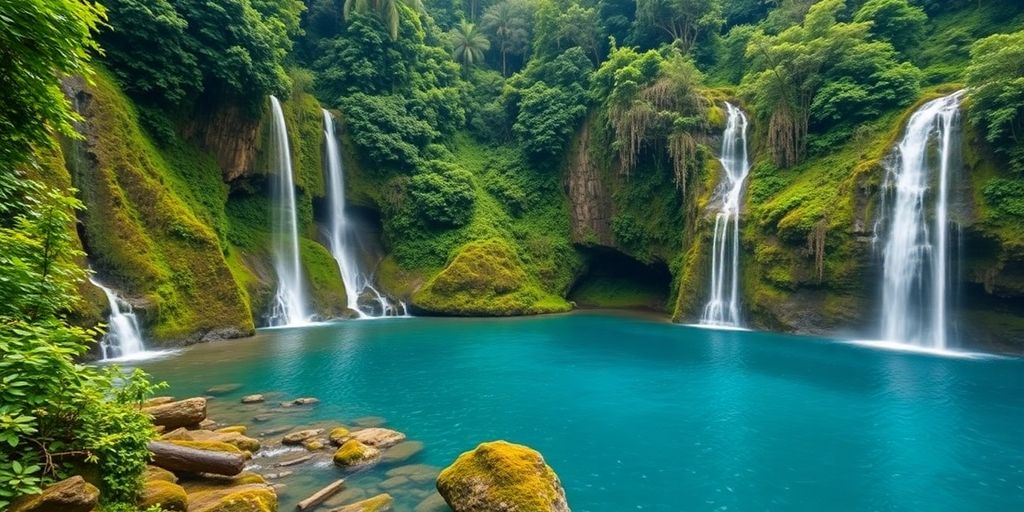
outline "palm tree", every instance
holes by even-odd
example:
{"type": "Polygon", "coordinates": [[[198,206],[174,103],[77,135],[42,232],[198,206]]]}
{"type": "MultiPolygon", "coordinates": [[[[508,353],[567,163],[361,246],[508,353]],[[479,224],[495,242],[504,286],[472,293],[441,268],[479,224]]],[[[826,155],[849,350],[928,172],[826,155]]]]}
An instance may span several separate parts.
{"type": "Polygon", "coordinates": [[[371,12],[377,15],[388,27],[390,36],[393,41],[397,39],[400,20],[400,7],[405,7],[412,10],[416,13],[425,13],[422,0],[345,0],[343,7],[344,18],[348,20],[352,11],[363,14],[371,12]]]}
{"type": "Polygon", "coordinates": [[[464,66],[469,67],[479,63],[484,59],[484,52],[490,48],[490,42],[477,28],[474,24],[463,21],[456,28],[452,30],[450,37],[453,48],[453,58],[457,61],[462,62],[464,66]]]}
{"type": "Polygon", "coordinates": [[[487,8],[482,18],[483,28],[488,31],[496,42],[501,53],[502,67],[502,75],[507,77],[507,55],[512,54],[521,54],[525,52],[529,42],[529,19],[531,14],[527,5],[506,0],[487,8]]]}

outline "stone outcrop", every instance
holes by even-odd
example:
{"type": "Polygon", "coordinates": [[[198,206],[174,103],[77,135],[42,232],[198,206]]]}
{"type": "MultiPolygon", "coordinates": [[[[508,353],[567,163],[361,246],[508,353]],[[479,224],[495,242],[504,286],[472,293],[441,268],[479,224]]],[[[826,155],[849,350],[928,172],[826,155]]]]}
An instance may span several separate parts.
{"type": "Polygon", "coordinates": [[[162,426],[168,429],[175,429],[183,427],[194,427],[207,418],[207,403],[205,398],[191,398],[184,400],[166,403],[152,407],[143,408],[143,411],[153,417],[153,425],[162,426]]]}
{"type": "Polygon", "coordinates": [[[578,144],[572,155],[566,180],[571,209],[572,231],[572,239],[574,243],[589,245],[599,245],[611,247],[614,243],[611,225],[612,215],[612,203],[608,189],[601,179],[598,168],[590,159],[590,130],[588,121],[581,130],[578,144]]]}
{"type": "Polygon", "coordinates": [[[85,481],[81,476],[75,476],[56,483],[46,488],[40,494],[24,497],[14,502],[8,512],[90,512],[96,507],[99,499],[99,489],[85,481]]]}
{"type": "Polygon", "coordinates": [[[568,512],[569,508],[564,491],[556,474],[545,462],[541,454],[527,447],[502,441],[496,441],[482,444],[475,449],[460,455],[454,463],[439,474],[437,481],[437,489],[454,512],[568,512]]]}

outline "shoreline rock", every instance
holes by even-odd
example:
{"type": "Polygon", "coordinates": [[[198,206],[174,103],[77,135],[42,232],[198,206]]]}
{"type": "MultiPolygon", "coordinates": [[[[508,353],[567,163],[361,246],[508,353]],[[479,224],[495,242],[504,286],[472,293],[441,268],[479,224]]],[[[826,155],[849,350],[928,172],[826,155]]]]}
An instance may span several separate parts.
{"type": "Polygon", "coordinates": [[[454,512],[492,512],[496,511],[521,512],[570,512],[563,487],[555,473],[545,462],[540,453],[528,447],[501,441],[481,443],[476,449],[461,454],[452,465],[442,471],[437,479],[437,490],[454,512]]]}

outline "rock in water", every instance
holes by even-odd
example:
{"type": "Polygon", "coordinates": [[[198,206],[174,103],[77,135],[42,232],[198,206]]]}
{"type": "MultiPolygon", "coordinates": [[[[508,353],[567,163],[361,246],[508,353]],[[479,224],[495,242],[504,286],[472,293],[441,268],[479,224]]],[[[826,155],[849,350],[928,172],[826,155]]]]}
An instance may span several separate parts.
{"type": "Polygon", "coordinates": [[[228,383],[214,386],[206,390],[206,394],[214,396],[229,394],[242,388],[242,384],[236,383],[228,383]]]}
{"type": "Polygon", "coordinates": [[[393,498],[388,494],[381,494],[371,498],[351,504],[335,509],[330,512],[384,512],[392,510],[392,506],[393,498]]]}
{"type": "Polygon", "coordinates": [[[192,398],[185,400],[167,403],[151,407],[144,407],[142,411],[152,416],[154,425],[166,427],[167,431],[183,427],[194,427],[207,418],[207,402],[205,398],[192,398]]]}
{"type": "Polygon", "coordinates": [[[347,441],[338,449],[333,457],[334,464],[340,467],[347,468],[362,466],[373,463],[379,460],[380,456],[380,450],[372,446],[368,446],[357,440],[353,439],[347,441]]]}
{"type": "Polygon", "coordinates": [[[40,494],[23,497],[15,501],[8,512],[89,512],[97,506],[100,491],[94,486],[88,483],[80,476],[75,476],[56,483],[46,488],[40,494]]]}
{"type": "Polygon", "coordinates": [[[454,512],[569,512],[569,508],[564,491],[556,474],[545,462],[540,453],[528,447],[500,441],[479,444],[477,449],[461,454],[453,464],[441,472],[437,480],[437,489],[454,512]]]}
{"type": "Polygon", "coordinates": [[[350,437],[359,441],[364,444],[380,449],[388,448],[397,444],[405,440],[406,436],[402,433],[394,430],[382,428],[365,428],[367,429],[358,430],[350,433],[350,437]]]}
{"type": "Polygon", "coordinates": [[[323,433],[323,429],[308,429],[294,432],[285,435],[282,439],[282,444],[287,445],[297,445],[301,444],[306,440],[318,436],[323,433]]]}
{"type": "Polygon", "coordinates": [[[277,494],[271,486],[264,484],[247,484],[239,486],[197,492],[189,496],[188,512],[277,512],[277,494]]]}
{"type": "Polygon", "coordinates": [[[350,433],[349,429],[342,427],[336,427],[330,431],[329,435],[329,439],[330,443],[339,446],[349,439],[350,433]]]}
{"type": "Polygon", "coordinates": [[[251,395],[248,395],[241,398],[241,403],[246,404],[250,404],[261,403],[265,401],[264,395],[260,394],[255,394],[251,395]]]}

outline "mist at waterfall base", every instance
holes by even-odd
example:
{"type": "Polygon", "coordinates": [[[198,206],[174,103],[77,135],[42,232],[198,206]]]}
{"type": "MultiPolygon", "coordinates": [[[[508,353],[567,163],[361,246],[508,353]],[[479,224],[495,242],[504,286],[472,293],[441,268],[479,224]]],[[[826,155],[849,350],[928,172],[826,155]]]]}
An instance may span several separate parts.
{"type": "Polygon", "coordinates": [[[332,255],[338,264],[346,292],[348,308],[356,312],[360,318],[368,318],[407,315],[407,306],[400,301],[394,300],[379,291],[374,285],[372,275],[363,270],[360,251],[361,247],[355,230],[346,210],[344,179],[344,167],[335,128],[335,122],[329,111],[323,109],[325,142],[327,185],[327,198],[329,207],[328,230],[329,247],[332,255]]]}
{"type": "MultiPolygon", "coordinates": [[[[1024,509],[1024,446],[1019,433],[1024,411],[1024,360],[1015,358],[958,358],[879,350],[828,340],[760,332],[695,329],[623,314],[575,313],[566,315],[502,319],[422,318],[332,323],[297,329],[261,330],[255,338],[191,346],[176,357],[142,364],[157,379],[172,383],[168,393],[181,397],[199,395],[216,384],[241,383],[245,387],[211,402],[211,415],[223,424],[248,423],[252,435],[281,426],[349,424],[356,418],[375,415],[424,445],[424,451],[401,464],[449,465],[458,455],[484,441],[503,439],[535,447],[558,473],[573,511],[790,510],[890,510],[947,511],[1024,509]],[[237,402],[243,394],[280,392],[282,397],[315,396],[322,402],[314,408],[275,413],[267,423],[252,423],[255,413],[237,402]]],[[[332,466],[327,463],[304,465],[281,492],[281,510],[287,510],[331,481],[344,477],[349,488],[378,489],[392,464],[350,474],[332,466]]],[[[422,498],[403,488],[392,491],[398,510],[411,510],[422,498]]],[[[433,491],[433,480],[418,485],[421,492],[433,491]]]]}
{"type": "Polygon", "coordinates": [[[880,343],[902,348],[941,352],[951,349],[950,331],[954,316],[950,307],[958,253],[951,248],[952,223],[950,218],[951,182],[962,165],[960,145],[960,92],[925,103],[909,119],[902,139],[885,164],[886,171],[878,220],[875,226],[875,247],[880,253],[882,267],[880,343]]]}
{"type": "Polygon", "coordinates": [[[272,251],[273,263],[278,282],[268,322],[270,326],[297,326],[309,323],[311,316],[307,307],[303,286],[303,278],[299,253],[296,198],[291,155],[286,124],[281,104],[276,97],[270,96],[272,115],[270,138],[271,174],[275,177],[272,184],[273,204],[272,235],[272,251]]]}
{"type": "Polygon", "coordinates": [[[750,169],[747,146],[747,119],[744,113],[732,104],[726,103],[728,115],[727,125],[723,136],[720,160],[724,173],[713,203],[719,205],[715,217],[711,251],[709,295],[700,323],[708,326],[741,327],[739,277],[739,227],[743,188],[750,169]]]}

